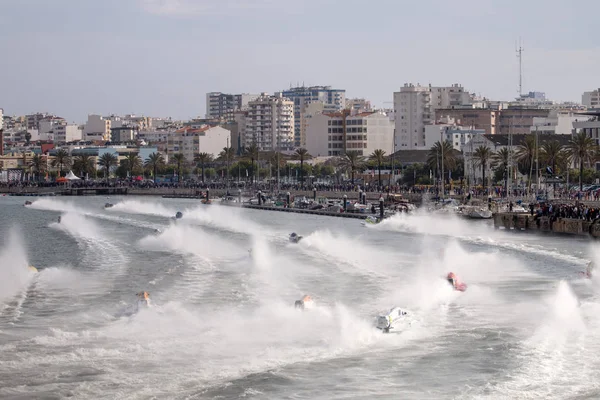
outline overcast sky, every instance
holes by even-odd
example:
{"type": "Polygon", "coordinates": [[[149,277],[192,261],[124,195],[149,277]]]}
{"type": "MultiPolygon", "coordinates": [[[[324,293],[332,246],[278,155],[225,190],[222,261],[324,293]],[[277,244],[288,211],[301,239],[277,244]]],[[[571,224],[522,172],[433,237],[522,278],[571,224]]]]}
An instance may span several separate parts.
{"type": "Polygon", "coordinates": [[[600,41],[598,37],[599,0],[560,1],[556,0],[368,0],[0,0],[0,108],[10,115],[47,111],[77,122],[84,122],[88,113],[126,113],[187,118],[205,115],[205,93],[210,91],[258,93],[287,89],[291,84],[326,85],[346,89],[347,97],[367,97],[377,106],[390,106],[395,92],[405,81],[439,86],[460,83],[468,90],[494,99],[508,100],[516,97],[518,88],[518,66],[514,42],[523,37],[524,91],[543,91],[553,100],[581,101],[581,92],[600,87],[600,41]]]}

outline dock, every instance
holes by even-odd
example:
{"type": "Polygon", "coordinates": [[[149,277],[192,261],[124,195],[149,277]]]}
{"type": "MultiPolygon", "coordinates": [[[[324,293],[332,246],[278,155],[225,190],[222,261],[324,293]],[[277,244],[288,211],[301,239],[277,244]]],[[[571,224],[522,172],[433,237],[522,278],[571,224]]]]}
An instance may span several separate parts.
{"type": "Polygon", "coordinates": [[[581,219],[561,218],[557,218],[546,216],[536,217],[532,216],[528,213],[496,213],[493,217],[495,229],[501,229],[519,231],[563,234],[568,235],[583,236],[595,238],[600,238],[600,221],[589,221],[581,219]]]}

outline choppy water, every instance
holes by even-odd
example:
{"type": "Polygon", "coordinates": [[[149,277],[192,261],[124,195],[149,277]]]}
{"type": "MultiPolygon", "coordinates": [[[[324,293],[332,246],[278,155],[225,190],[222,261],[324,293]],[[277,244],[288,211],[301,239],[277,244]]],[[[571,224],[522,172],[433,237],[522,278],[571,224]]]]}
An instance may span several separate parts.
{"type": "Polygon", "coordinates": [[[362,227],[361,221],[200,205],[196,201],[141,198],[56,198],[35,200],[31,207],[23,207],[23,199],[0,196],[0,398],[189,399],[219,398],[296,399],[424,399],[598,398],[600,394],[600,283],[578,277],[589,259],[600,259],[596,244],[587,240],[494,231],[489,223],[424,216],[398,216],[377,226],[362,227]],[[419,322],[401,334],[384,335],[371,326],[376,314],[398,304],[416,313],[419,322]],[[451,269],[470,285],[465,293],[453,292],[442,277],[451,269]],[[155,307],[132,314],[136,291],[148,290],[155,307]],[[311,294],[319,305],[314,311],[296,312],[292,304],[304,294],[311,294]],[[293,231],[305,237],[298,245],[290,244],[286,236],[293,231]],[[178,210],[185,216],[176,222],[170,219],[178,210]],[[37,266],[39,274],[28,273],[26,265],[37,266]],[[116,205],[109,210],[102,207],[108,200],[116,205]]]}

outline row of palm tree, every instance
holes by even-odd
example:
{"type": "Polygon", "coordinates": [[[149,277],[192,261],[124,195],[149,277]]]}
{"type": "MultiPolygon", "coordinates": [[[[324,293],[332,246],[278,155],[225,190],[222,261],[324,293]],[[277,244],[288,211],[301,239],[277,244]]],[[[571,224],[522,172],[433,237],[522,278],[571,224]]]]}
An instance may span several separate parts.
{"type": "MultiPolygon", "coordinates": [[[[583,184],[582,178],[584,167],[593,165],[596,161],[600,161],[600,152],[593,139],[582,132],[573,136],[565,146],[557,140],[546,140],[537,147],[535,135],[528,135],[514,150],[504,147],[495,152],[487,146],[483,145],[474,149],[472,156],[474,166],[480,168],[482,172],[482,184],[486,184],[486,171],[491,167],[498,171],[503,172],[506,180],[509,166],[516,167],[521,174],[528,177],[528,185],[531,185],[536,158],[539,152],[539,163],[549,166],[555,174],[561,171],[567,171],[570,165],[575,164],[579,169],[579,185],[581,191],[583,184]]],[[[449,171],[455,169],[459,160],[460,153],[454,150],[451,144],[447,141],[442,144],[438,142],[430,149],[427,162],[432,170],[439,171],[440,165],[440,153],[444,151],[444,168],[449,171]]]]}

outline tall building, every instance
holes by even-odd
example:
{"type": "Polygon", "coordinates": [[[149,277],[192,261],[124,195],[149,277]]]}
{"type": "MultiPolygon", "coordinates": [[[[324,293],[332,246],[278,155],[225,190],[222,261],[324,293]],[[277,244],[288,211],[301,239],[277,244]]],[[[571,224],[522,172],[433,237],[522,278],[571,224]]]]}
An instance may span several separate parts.
{"type": "Polygon", "coordinates": [[[206,113],[205,117],[208,119],[212,119],[229,121],[233,121],[234,117],[234,112],[247,109],[248,103],[261,95],[256,94],[227,94],[219,92],[211,92],[206,94],[206,113]]]}
{"type": "Polygon", "coordinates": [[[269,96],[265,94],[255,100],[248,102],[248,113],[245,117],[245,132],[244,147],[254,143],[258,145],[260,151],[286,151],[293,150],[294,146],[294,103],[290,100],[279,95],[273,96],[269,96]]]}
{"type": "Polygon", "coordinates": [[[345,108],[346,108],[359,112],[370,111],[372,110],[370,101],[363,98],[357,98],[353,99],[347,99],[346,102],[345,108]]]}
{"type": "Polygon", "coordinates": [[[409,84],[405,84],[399,91],[394,93],[395,127],[396,125],[396,144],[402,149],[413,149],[425,146],[425,125],[431,124],[434,120],[435,109],[466,105],[472,103],[472,96],[467,92],[465,92],[463,87],[458,84],[454,84],[449,87],[440,87],[424,86],[409,84]]]}
{"type": "Polygon", "coordinates": [[[584,92],[582,96],[582,105],[588,108],[600,108],[600,88],[589,92],[584,92]]]}
{"type": "Polygon", "coordinates": [[[306,112],[306,107],[310,104],[316,102],[322,102],[326,111],[333,112],[344,109],[346,105],[345,90],[339,89],[333,89],[329,86],[320,86],[304,87],[304,86],[289,89],[275,94],[292,100],[294,107],[294,147],[302,147],[306,145],[306,141],[304,135],[306,121],[304,117],[306,112]]]}
{"type": "Polygon", "coordinates": [[[458,108],[443,108],[435,110],[435,120],[439,121],[446,118],[454,120],[456,124],[475,129],[484,129],[486,134],[494,134],[498,133],[499,126],[497,126],[500,112],[498,109],[490,108],[472,108],[460,107],[458,108]]]}
{"type": "Polygon", "coordinates": [[[393,152],[394,124],[384,112],[367,112],[355,113],[350,110],[346,109],[340,112],[330,113],[325,112],[314,114],[308,123],[306,133],[306,148],[312,156],[341,156],[347,151],[356,151],[363,156],[367,156],[377,149],[383,149],[388,155],[393,152]]]}
{"type": "Polygon", "coordinates": [[[0,108],[0,156],[3,156],[4,154],[4,136],[3,127],[4,129],[3,120],[3,110],[4,109],[0,108]]]}
{"type": "Polygon", "coordinates": [[[28,115],[25,116],[27,123],[27,129],[30,130],[32,129],[39,130],[39,122],[42,120],[52,116],[47,113],[37,113],[28,115]]]}

